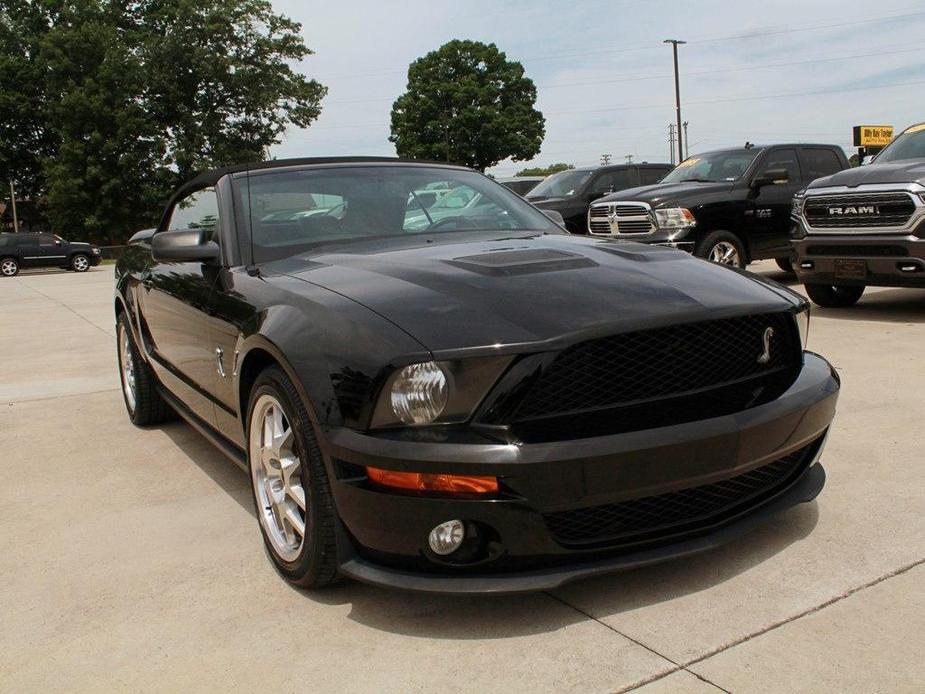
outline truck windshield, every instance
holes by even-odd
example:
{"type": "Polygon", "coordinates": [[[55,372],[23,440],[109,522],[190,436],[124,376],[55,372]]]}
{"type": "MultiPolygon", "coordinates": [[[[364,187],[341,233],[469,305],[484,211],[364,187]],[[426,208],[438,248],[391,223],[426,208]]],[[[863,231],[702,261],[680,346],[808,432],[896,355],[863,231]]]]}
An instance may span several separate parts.
{"type": "Polygon", "coordinates": [[[736,180],[744,174],[761,150],[755,148],[751,149],[708,153],[691,157],[685,160],[666,176],[662,179],[661,183],[676,183],[692,181],[705,182],[723,182],[736,180]]]}
{"type": "Polygon", "coordinates": [[[542,196],[549,197],[563,197],[573,195],[590,176],[592,171],[565,171],[550,176],[543,181],[529,192],[528,197],[542,196]]]}
{"type": "Polygon", "coordinates": [[[908,128],[890,143],[875,159],[876,163],[915,159],[925,159],[925,123],[908,128]]]}

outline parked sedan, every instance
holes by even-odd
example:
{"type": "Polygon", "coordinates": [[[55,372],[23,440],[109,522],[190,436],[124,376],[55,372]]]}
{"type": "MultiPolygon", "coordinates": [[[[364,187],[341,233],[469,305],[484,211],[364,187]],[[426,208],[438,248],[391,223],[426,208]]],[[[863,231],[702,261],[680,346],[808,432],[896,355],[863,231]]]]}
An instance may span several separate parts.
{"type": "Polygon", "coordinates": [[[19,233],[0,233],[0,276],[15,276],[22,267],[56,267],[73,270],[77,272],[84,272],[99,264],[101,259],[101,251],[97,246],[81,242],[70,242],[55,234],[23,232],[19,233]]]}
{"type": "Polygon", "coordinates": [[[209,172],[183,186],[168,203],[158,230],[136,234],[116,267],[115,317],[122,388],[128,415],[138,425],[151,425],[179,413],[249,474],[260,529],[271,561],[295,585],[320,588],[342,575],[385,586],[442,593],[505,593],[554,588],[570,580],[692,554],[724,542],[788,507],[815,499],[826,478],[819,460],[835,409],[840,381],[824,358],[805,351],[809,323],[808,302],[782,286],[663,247],[570,235],[523,199],[479,173],[460,167],[385,159],[282,160],[209,172]],[[482,215],[448,215],[419,226],[412,193],[437,180],[490,201],[482,215]],[[344,203],[341,213],[296,217],[272,213],[320,195],[337,195],[344,203]]]}

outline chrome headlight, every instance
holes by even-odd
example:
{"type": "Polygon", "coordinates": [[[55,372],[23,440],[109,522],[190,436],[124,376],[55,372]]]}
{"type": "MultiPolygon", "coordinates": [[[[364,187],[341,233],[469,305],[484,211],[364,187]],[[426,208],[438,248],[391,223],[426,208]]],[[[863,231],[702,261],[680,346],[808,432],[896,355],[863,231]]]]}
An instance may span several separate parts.
{"type": "Polygon", "coordinates": [[[808,303],[800,311],[795,314],[795,317],[801,345],[801,350],[807,350],[810,316],[810,308],[808,303]]]}
{"type": "Polygon", "coordinates": [[[100,255],[101,251],[99,248],[95,247],[94,246],[91,250],[94,255],[100,255]]]}
{"type": "Polygon", "coordinates": [[[664,208],[654,210],[654,214],[657,225],[660,229],[675,229],[692,227],[696,225],[696,221],[692,212],[686,208],[664,208]]]}
{"type": "Polygon", "coordinates": [[[791,210],[791,214],[794,218],[798,218],[802,215],[805,199],[802,195],[796,194],[792,200],[791,210]]]}
{"type": "Polygon", "coordinates": [[[407,366],[401,369],[392,383],[390,393],[391,408],[395,416],[405,424],[426,424],[434,421],[443,411],[447,402],[449,388],[446,374],[436,362],[425,362],[407,366]]]}

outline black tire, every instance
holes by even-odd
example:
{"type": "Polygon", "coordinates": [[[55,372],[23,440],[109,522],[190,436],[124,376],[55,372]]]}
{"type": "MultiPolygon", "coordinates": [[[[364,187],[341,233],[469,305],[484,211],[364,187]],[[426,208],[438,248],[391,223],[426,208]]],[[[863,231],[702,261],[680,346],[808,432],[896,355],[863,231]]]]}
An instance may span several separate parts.
{"type": "Polygon", "coordinates": [[[253,498],[259,526],[267,552],[277,569],[290,583],[303,588],[321,588],[335,583],[339,578],[338,569],[339,565],[335,532],[336,511],[323,459],[312,423],[293,383],[279,366],[270,366],[255,379],[249,398],[247,416],[248,458],[253,498]],[[306,506],[304,540],[297,556],[289,561],[282,558],[275,549],[260,518],[266,511],[260,508],[253,470],[256,462],[252,460],[251,423],[256,404],[263,394],[269,395],[280,404],[294,434],[294,449],[300,461],[300,474],[306,506]]]}
{"type": "Polygon", "coordinates": [[[157,390],[157,381],[149,365],[141,358],[130,327],[126,312],[121,312],[117,318],[117,359],[119,366],[120,385],[129,419],[137,426],[144,426],[157,424],[174,419],[177,415],[157,390]],[[124,334],[134,375],[134,403],[131,402],[126,385],[126,378],[123,365],[122,340],[124,334]]]}
{"type": "Polygon", "coordinates": [[[714,262],[740,268],[744,268],[747,264],[748,260],[744,246],[737,236],[727,231],[718,230],[710,233],[696,243],[694,253],[697,257],[714,262]],[[730,256],[730,262],[723,262],[714,258],[723,254],[719,251],[725,245],[731,246],[734,250],[734,256],[730,256]]]}
{"type": "Polygon", "coordinates": [[[11,277],[15,276],[19,273],[20,267],[18,260],[10,256],[0,258],[0,275],[7,277],[11,277]]]}
{"type": "Polygon", "coordinates": [[[90,258],[86,254],[78,253],[71,257],[69,264],[70,269],[76,272],[85,272],[89,270],[91,266],[90,258]]]}
{"type": "Polygon", "coordinates": [[[793,265],[792,261],[788,256],[783,258],[775,258],[775,261],[778,266],[780,270],[787,274],[792,276],[796,274],[793,265]]]}
{"type": "Polygon", "coordinates": [[[805,289],[810,299],[821,307],[832,308],[843,308],[852,306],[858,302],[865,290],[866,286],[848,286],[844,285],[838,286],[818,284],[804,284],[805,289]]]}

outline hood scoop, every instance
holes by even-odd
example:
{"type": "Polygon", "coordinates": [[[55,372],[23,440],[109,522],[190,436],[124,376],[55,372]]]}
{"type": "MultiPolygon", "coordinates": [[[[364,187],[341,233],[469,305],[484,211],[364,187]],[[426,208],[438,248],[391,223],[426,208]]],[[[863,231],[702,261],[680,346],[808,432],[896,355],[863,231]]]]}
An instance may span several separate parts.
{"type": "Polygon", "coordinates": [[[597,263],[583,255],[552,249],[526,249],[505,249],[482,254],[460,257],[445,261],[451,265],[484,275],[505,276],[531,274],[592,267],[596,267],[597,263]]]}

